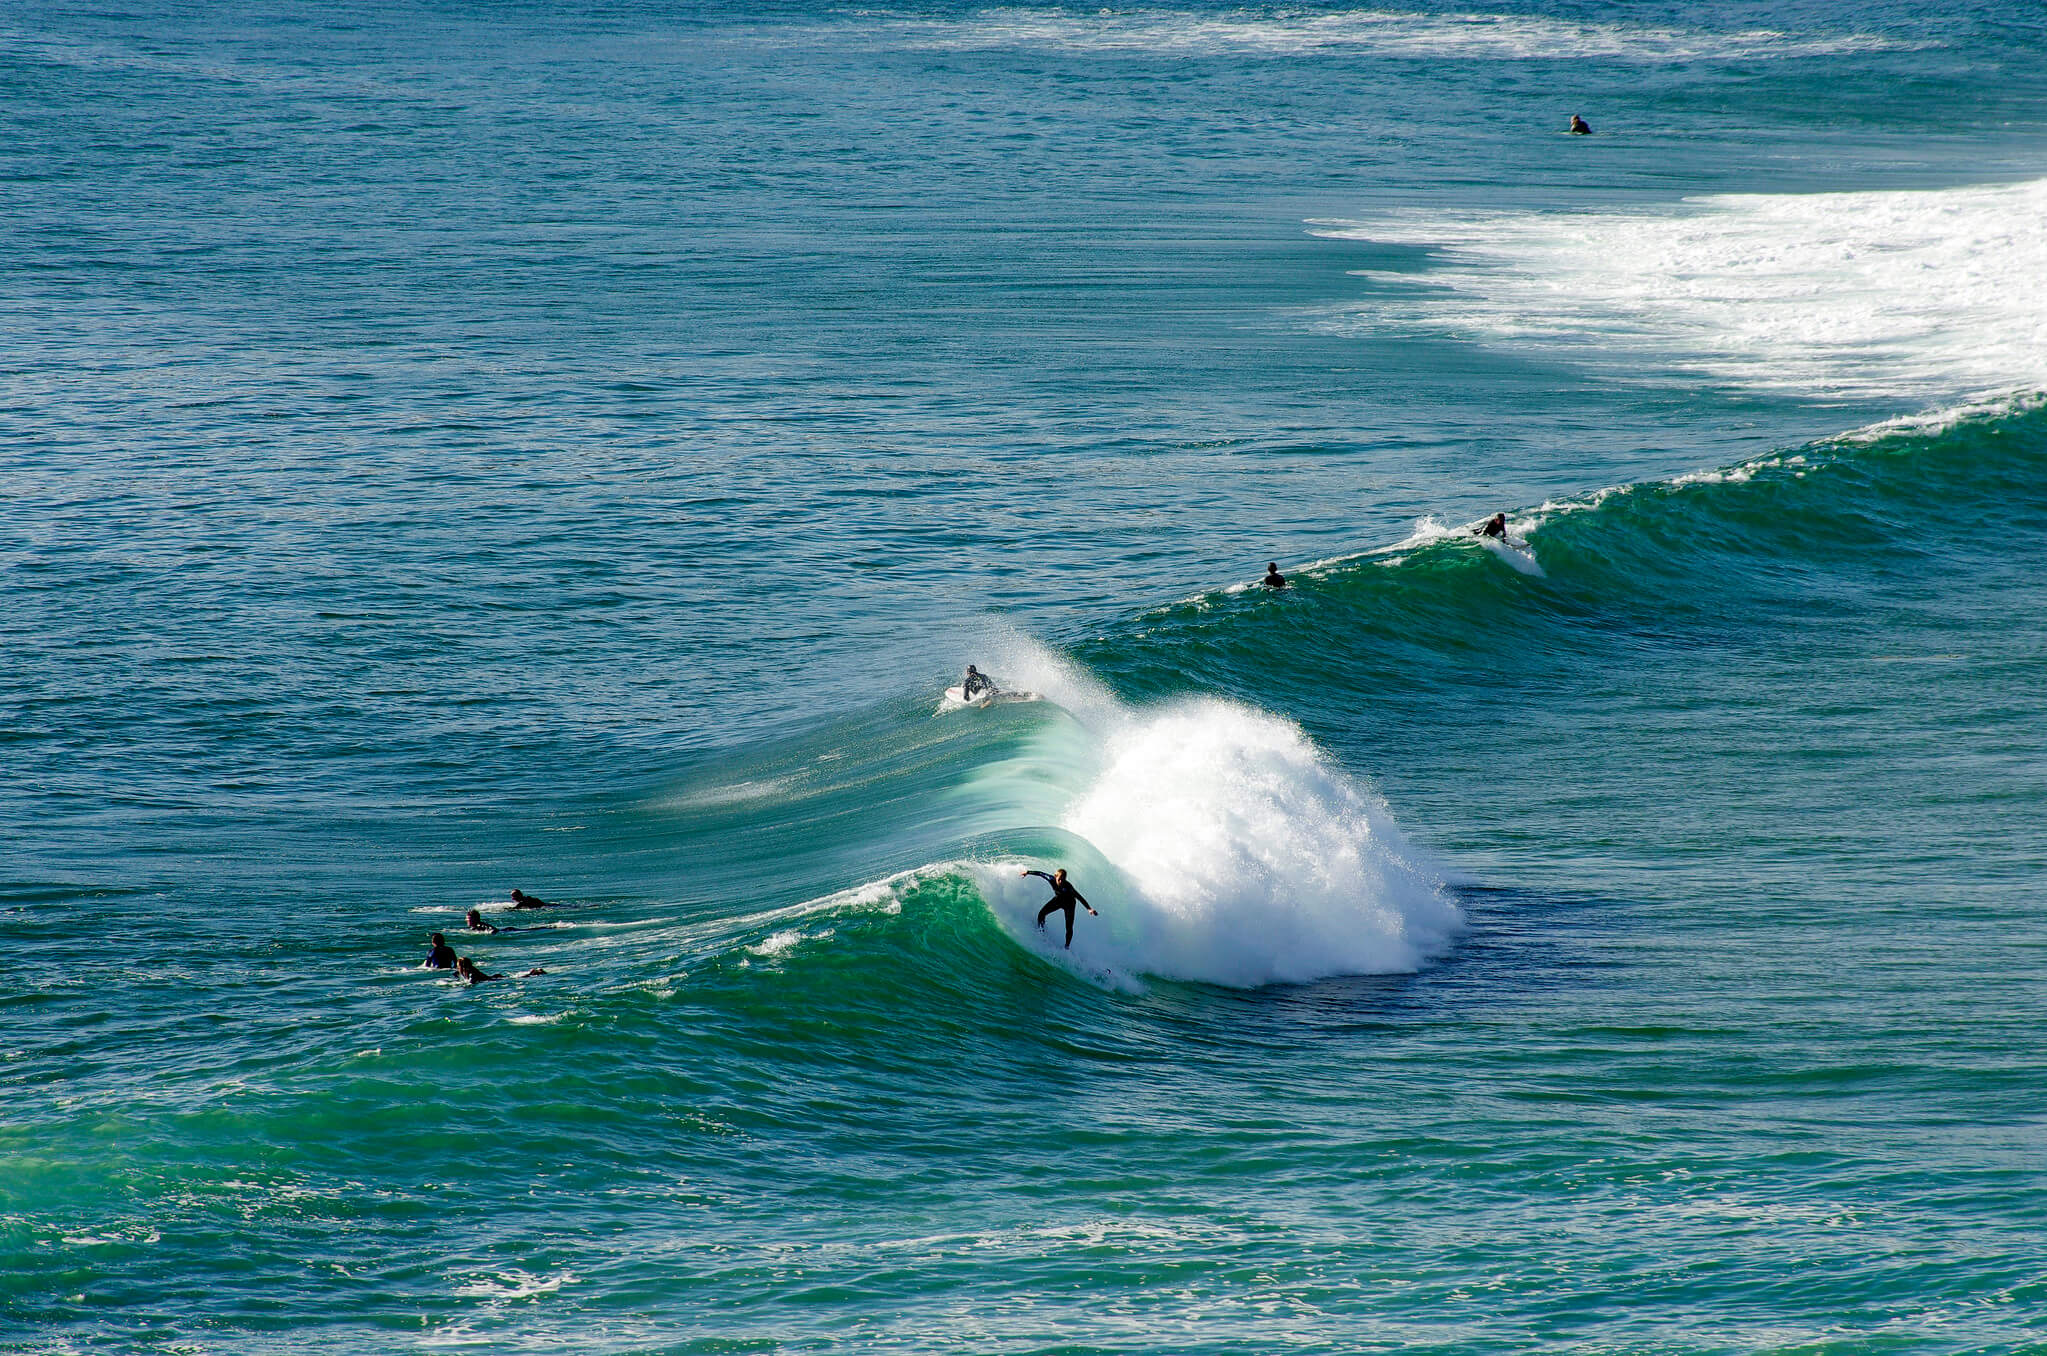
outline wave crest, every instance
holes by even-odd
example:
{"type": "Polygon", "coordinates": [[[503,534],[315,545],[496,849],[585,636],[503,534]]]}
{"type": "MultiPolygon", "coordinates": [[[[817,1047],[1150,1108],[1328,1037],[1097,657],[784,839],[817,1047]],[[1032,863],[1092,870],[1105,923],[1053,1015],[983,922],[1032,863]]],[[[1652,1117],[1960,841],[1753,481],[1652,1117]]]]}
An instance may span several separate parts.
{"type": "MultiPolygon", "coordinates": [[[[1081,850],[1068,864],[1077,886],[1102,910],[1101,919],[1080,918],[1070,958],[1078,968],[1116,979],[1144,975],[1244,987],[1351,974],[1413,971],[1445,949],[1464,921],[1435,872],[1402,837],[1382,799],[1324,759],[1297,725],[1225,700],[1197,699],[1129,717],[1106,738],[1100,775],[1070,806],[1061,822],[1081,850]]],[[[977,868],[977,883],[997,916],[1014,935],[1065,955],[1061,936],[1036,934],[1035,917],[1046,890],[1005,865],[977,868]]],[[[1064,927],[1056,914],[1047,929],[1064,927]]]]}

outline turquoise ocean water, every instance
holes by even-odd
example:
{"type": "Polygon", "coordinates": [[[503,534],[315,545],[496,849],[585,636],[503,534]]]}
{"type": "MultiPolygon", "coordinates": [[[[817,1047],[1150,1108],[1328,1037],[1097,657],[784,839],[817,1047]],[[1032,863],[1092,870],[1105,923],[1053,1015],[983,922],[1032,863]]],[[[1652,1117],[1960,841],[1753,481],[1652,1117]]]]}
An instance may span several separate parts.
{"type": "Polygon", "coordinates": [[[2031,4],[1530,4],[1476,8],[75,4],[0,4],[0,1349],[23,1352],[1996,1352],[2047,1348],[2047,489],[2047,24],[2031,4]],[[1031,925],[1054,864],[1092,900],[1069,954],[1031,925]],[[939,695],[969,661],[1046,701],[946,712],[939,695]],[[417,968],[435,928],[490,970],[544,975],[469,988],[417,968]],[[1499,509],[1525,547],[1486,550],[1459,528],[1499,509]],[[467,908],[521,931],[461,935],[467,908]],[[1274,558],[1296,587],[1245,589],[1274,558]],[[562,907],[511,914],[515,885],[562,907]]]}

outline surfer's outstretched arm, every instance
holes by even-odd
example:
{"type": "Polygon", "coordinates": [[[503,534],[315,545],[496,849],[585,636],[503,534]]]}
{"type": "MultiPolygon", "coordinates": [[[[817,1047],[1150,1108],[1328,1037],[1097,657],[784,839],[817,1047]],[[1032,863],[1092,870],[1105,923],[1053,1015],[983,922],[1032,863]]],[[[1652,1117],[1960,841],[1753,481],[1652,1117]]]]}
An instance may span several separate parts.
{"type": "Polygon", "coordinates": [[[1097,912],[1087,900],[1076,890],[1072,892],[1074,898],[1092,915],[1099,916],[1097,912]]]}
{"type": "Polygon", "coordinates": [[[1020,878],[1025,878],[1034,876],[1052,882],[1053,878],[1050,874],[1043,871],[1031,870],[1025,870],[1020,873],[1020,878]]]}

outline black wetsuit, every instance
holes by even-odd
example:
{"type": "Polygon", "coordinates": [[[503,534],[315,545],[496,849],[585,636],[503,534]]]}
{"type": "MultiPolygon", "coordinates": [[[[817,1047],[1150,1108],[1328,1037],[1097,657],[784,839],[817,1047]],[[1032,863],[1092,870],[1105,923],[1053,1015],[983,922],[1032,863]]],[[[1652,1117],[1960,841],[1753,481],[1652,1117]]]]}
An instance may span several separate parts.
{"type": "Polygon", "coordinates": [[[995,684],[985,675],[976,672],[965,676],[962,685],[962,700],[972,700],[978,695],[984,692],[992,695],[996,690],[995,684]]]}
{"type": "Polygon", "coordinates": [[[449,944],[443,943],[432,948],[428,957],[424,963],[424,968],[435,969],[451,969],[455,968],[457,958],[455,950],[449,944]]]}
{"type": "Polygon", "coordinates": [[[1031,871],[1024,874],[1044,879],[1052,886],[1054,893],[1052,899],[1040,910],[1036,922],[1041,929],[1046,919],[1056,910],[1063,910],[1065,917],[1065,946],[1070,949],[1073,933],[1076,906],[1092,908],[1069,881],[1058,881],[1050,874],[1040,871],[1031,871]]]}
{"type": "Polygon", "coordinates": [[[1289,586],[1284,575],[1275,570],[1266,574],[1260,582],[1269,589],[1283,589],[1289,586]]]}
{"type": "Polygon", "coordinates": [[[1480,530],[1480,535],[1504,541],[1508,537],[1504,522],[1497,518],[1487,520],[1480,530]]]}

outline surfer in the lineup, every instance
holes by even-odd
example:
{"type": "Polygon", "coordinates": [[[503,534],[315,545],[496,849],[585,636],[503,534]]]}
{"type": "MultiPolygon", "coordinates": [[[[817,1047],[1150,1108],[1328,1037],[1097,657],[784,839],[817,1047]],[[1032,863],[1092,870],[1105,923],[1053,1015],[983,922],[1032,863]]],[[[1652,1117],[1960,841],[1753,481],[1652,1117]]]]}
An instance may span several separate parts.
{"type": "Polygon", "coordinates": [[[1269,589],[1283,589],[1288,587],[1286,578],[1278,569],[1276,562],[1268,562],[1266,572],[1260,582],[1265,587],[1269,589]]]}
{"type": "MultiPolygon", "coordinates": [[[[505,979],[505,974],[486,973],[468,957],[459,957],[454,967],[458,976],[473,985],[484,982],[505,979]]],[[[546,971],[539,967],[533,967],[523,977],[532,977],[546,975],[546,971]]]]}
{"type": "Polygon", "coordinates": [[[488,923],[483,920],[478,909],[472,908],[467,911],[465,923],[466,929],[473,932],[492,934],[497,934],[501,930],[494,925],[488,923]]]}
{"type": "Polygon", "coordinates": [[[1569,132],[1573,135],[1591,135],[1592,129],[1580,115],[1572,114],[1570,121],[1569,132]]]}
{"type": "Polygon", "coordinates": [[[1477,530],[1478,535],[1503,541],[1508,538],[1505,513],[1496,513],[1477,530]]]}
{"type": "Polygon", "coordinates": [[[454,950],[447,942],[443,934],[435,932],[430,934],[431,949],[429,955],[422,964],[422,968],[435,969],[448,969],[457,968],[458,958],[454,950]]]}
{"type": "Polygon", "coordinates": [[[525,894],[520,889],[514,888],[511,893],[514,909],[535,909],[553,907],[551,902],[539,899],[525,894]]]}
{"type": "Polygon", "coordinates": [[[975,665],[967,664],[961,686],[961,701],[971,701],[982,695],[994,695],[998,689],[993,680],[978,671],[975,665]]]}
{"type": "Polygon", "coordinates": [[[1037,926],[1042,930],[1046,918],[1056,910],[1063,910],[1065,918],[1065,946],[1070,950],[1073,934],[1076,905],[1086,908],[1091,916],[1100,916],[1067,880],[1065,868],[1061,867],[1051,874],[1040,871],[1026,870],[1019,874],[1023,877],[1035,876],[1045,880],[1053,887],[1053,896],[1037,915],[1037,926]]]}

